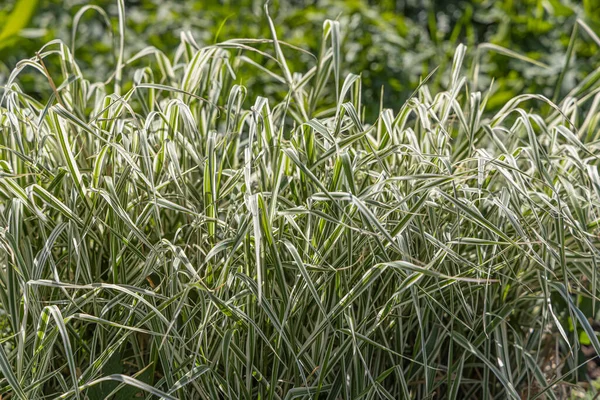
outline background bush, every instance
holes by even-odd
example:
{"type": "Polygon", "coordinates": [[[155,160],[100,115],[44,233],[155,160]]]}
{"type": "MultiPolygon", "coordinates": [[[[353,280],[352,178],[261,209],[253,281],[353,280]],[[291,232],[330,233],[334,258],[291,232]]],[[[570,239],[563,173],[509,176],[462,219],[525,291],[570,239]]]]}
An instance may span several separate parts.
{"type": "MultiPolygon", "coordinates": [[[[597,67],[599,59],[597,44],[581,29],[577,32],[572,57],[559,91],[556,85],[564,66],[568,46],[577,18],[582,19],[595,33],[600,30],[599,6],[593,1],[539,0],[436,1],[398,0],[376,1],[297,0],[272,3],[271,9],[278,34],[289,43],[318,54],[322,25],[325,18],[341,21],[343,36],[344,71],[362,74],[364,95],[373,100],[367,104],[369,116],[376,116],[382,87],[386,106],[396,108],[407,98],[422,78],[438,66],[442,71],[448,67],[457,44],[463,43],[473,48],[484,43],[499,45],[546,64],[548,68],[533,66],[494,51],[483,50],[481,56],[482,77],[478,86],[485,90],[494,79],[494,89],[487,107],[497,110],[509,99],[520,93],[538,93],[557,100],[555,94],[564,95],[597,67]]],[[[261,0],[167,2],[151,0],[125,2],[128,12],[126,57],[149,45],[165,50],[178,46],[180,31],[190,31],[199,44],[203,45],[234,38],[270,38],[261,0]]],[[[46,42],[59,37],[70,44],[73,16],[88,2],[77,0],[37,0],[36,11],[21,39],[15,38],[0,50],[0,60],[5,64],[0,73],[7,74],[17,61],[31,57],[46,42]]],[[[112,17],[112,29],[108,29],[99,14],[89,12],[82,16],[76,53],[83,72],[108,77],[114,65],[114,43],[110,34],[116,27],[116,21],[112,17]]],[[[241,76],[246,87],[254,93],[271,96],[286,89],[266,84],[264,76],[250,71],[241,76]]],[[[303,71],[310,62],[310,56],[290,50],[287,58],[291,71],[303,71]]],[[[117,12],[115,2],[108,0],[93,1],[114,17],[117,12]]],[[[15,2],[11,0],[0,5],[0,20],[5,19],[15,2]]],[[[444,87],[444,74],[437,74],[430,84],[433,90],[444,87]]],[[[272,67],[268,60],[255,56],[256,61],[272,67]]],[[[31,83],[28,90],[35,93],[37,85],[31,83]]],[[[476,54],[473,50],[467,55],[468,60],[476,54]]]]}

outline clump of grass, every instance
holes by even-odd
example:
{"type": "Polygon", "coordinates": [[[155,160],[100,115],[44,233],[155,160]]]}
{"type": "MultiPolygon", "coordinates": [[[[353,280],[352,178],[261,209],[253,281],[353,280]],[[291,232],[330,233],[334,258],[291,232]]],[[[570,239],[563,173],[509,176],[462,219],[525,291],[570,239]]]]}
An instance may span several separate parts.
{"type": "MultiPolygon", "coordinates": [[[[597,89],[585,82],[558,105],[536,94],[516,96],[496,115],[485,113],[487,93],[478,92],[461,73],[465,47],[458,47],[446,91],[432,94],[425,81],[404,104],[382,110],[376,122],[363,120],[360,76],[342,76],[338,23],[325,22],[322,49],[314,66],[306,71],[290,71],[272,25],[271,56],[280,65],[277,71],[263,70],[245,55],[257,50],[253,40],[235,40],[201,48],[186,34],[172,58],[152,47],[127,60],[117,56],[116,74],[106,83],[81,74],[68,46],[58,41],[49,43],[32,59],[21,62],[5,84],[0,111],[0,261],[0,299],[11,330],[0,347],[1,392],[16,398],[129,398],[138,393],[170,399],[230,399],[560,398],[568,382],[578,382],[585,361],[579,351],[582,342],[600,352],[600,345],[588,319],[596,317],[599,207],[597,89]],[[252,68],[288,89],[281,103],[251,95],[236,79],[235,70],[252,68]],[[33,98],[19,89],[19,73],[32,67],[48,79],[47,98],[33,98]],[[58,57],[63,73],[51,75],[43,60],[58,57]]],[[[120,2],[120,26],[126,17],[120,2]]],[[[116,54],[123,55],[121,38],[116,54]]]]}

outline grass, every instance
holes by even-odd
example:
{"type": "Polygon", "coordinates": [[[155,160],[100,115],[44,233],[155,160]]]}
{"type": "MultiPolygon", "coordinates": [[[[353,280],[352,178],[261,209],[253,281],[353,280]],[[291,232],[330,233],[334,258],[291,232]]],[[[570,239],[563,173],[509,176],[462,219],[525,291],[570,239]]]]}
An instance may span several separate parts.
{"type": "MultiPolygon", "coordinates": [[[[68,45],[52,41],[33,58],[20,62],[4,86],[0,111],[0,299],[8,328],[0,348],[1,394],[14,399],[85,398],[245,399],[562,398],[587,379],[581,345],[600,349],[591,321],[597,319],[600,199],[597,83],[583,82],[557,104],[537,94],[523,94],[512,99],[497,113],[486,112],[487,92],[478,92],[462,64],[467,48],[459,45],[450,71],[432,71],[445,77],[448,90],[430,94],[426,78],[405,103],[382,109],[376,121],[365,121],[360,75],[341,76],[339,23],[326,21],[321,52],[307,71],[290,71],[284,54],[293,50],[278,40],[272,23],[269,57],[277,62],[278,70],[263,70],[244,55],[257,50],[253,39],[232,40],[201,48],[186,34],[172,55],[150,48],[129,60],[123,58],[124,35],[117,37],[115,74],[104,83],[82,75],[68,45]],[[283,102],[252,96],[236,78],[236,71],[251,69],[286,90],[283,102]],[[46,78],[45,98],[33,98],[19,89],[19,77],[27,67],[46,78]],[[61,73],[49,73],[44,60],[59,60],[61,73]]],[[[120,1],[120,27],[126,18],[120,1]]]]}

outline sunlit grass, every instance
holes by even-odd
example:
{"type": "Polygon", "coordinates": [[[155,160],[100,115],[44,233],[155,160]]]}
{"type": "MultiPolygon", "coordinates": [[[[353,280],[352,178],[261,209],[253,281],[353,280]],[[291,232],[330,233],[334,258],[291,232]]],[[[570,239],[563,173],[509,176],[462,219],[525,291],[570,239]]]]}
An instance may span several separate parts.
{"type": "MultiPolygon", "coordinates": [[[[237,40],[201,48],[185,34],[178,49],[148,49],[128,60],[117,57],[116,72],[107,83],[81,74],[68,46],[58,41],[49,43],[37,56],[18,65],[4,87],[0,111],[0,300],[11,330],[0,347],[1,390],[15,398],[127,398],[138,392],[170,399],[235,399],[560,398],[581,376],[580,340],[600,351],[600,345],[588,319],[596,316],[600,184],[596,86],[585,82],[557,105],[539,95],[520,95],[495,114],[486,113],[487,92],[479,92],[462,66],[466,48],[458,46],[451,70],[434,72],[448,77],[447,91],[430,94],[426,80],[405,103],[382,109],[376,121],[365,121],[360,75],[342,76],[339,25],[329,20],[324,24],[323,45],[315,65],[306,71],[290,71],[285,61],[286,48],[273,33],[271,56],[280,69],[264,71],[243,55],[255,51],[253,40],[237,40]],[[289,89],[283,102],[253,96],[235,78],[239,69],[252,69],[289,89]],[[26,67],[48,77],[47,98],[33,98],[19,89],[19,76],[26,67]],[[43,60],[59,59],[64,73],[50,76],[43,60]]],[[[122,55],[123,37],[117,43],[117,54],[122,55]]]]}

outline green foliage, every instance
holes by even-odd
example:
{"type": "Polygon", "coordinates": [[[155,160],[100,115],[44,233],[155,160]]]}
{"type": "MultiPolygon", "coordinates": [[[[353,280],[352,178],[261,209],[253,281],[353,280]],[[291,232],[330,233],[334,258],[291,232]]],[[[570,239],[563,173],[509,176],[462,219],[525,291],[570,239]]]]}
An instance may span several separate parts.
{"type": "Polygon", "coordinates": [[[12,43],[16,42],[16,37],[20,32],[20,31],[26,27],[29,21],[34,14],[37,3],[37,0],[19,0],[10,14],[4,23],[2,30],[0,32],[0,50],[4,47],[8,46],[12,43]]]}
{"type": "MultiPolygon", "coordinates": [[[[424,14],[433,52],[404,68],[407,78],[386,81],[412,90],[403,101],[374,102],[380,75],[366,72],[379,59],[394,65],[393,50],[412,58],[422,50],[413,23],[424,16],[408,3],[403,14],[376,13],[362,1],[299,8],[275,6],[273,20],[249,1],[247,16],[234,2],[206,7],[231,18],[196,35],[184,33],[190,22],[197,30],[210,17],[179,21],[184,31],[179,37],[156,33],[170,30],[193,2],[133,7],[127,15],[121,0],[114,9],[80,8],[66,39],[49,42],[32,58],[17,62],[3,79],[0,113],[0,314],[6,330],[0,349],[0,394],[22,399],[52,398],[283,399],[565,398],[586,376],[582,345],[600,351],[593,323],[597,318],[600,206],[598,73],[575,61],[585,48],[598,45],[592,21],[577,20],[561,45],[570,63],[511,44],[520,31],[562,35],[543,22],[547,12],[573,19],[580,10],[551,2],[473,3],[471,17],[459,16],[449,42],[436,12],[424,14]],[[534,9],[537,20],[512,18],[508,36],[482,40],[478,18],[524,15],[534,9]],[[557,70],[554,83],[532,94],[522,92],[536,87],[537,72],[557,70]],[[515,69],[515,77],[498,76],[500,91],[488,88],[492,74],[515,69]],[[413,53],[406,55],[390,44],[397,39],[413,53]],[[321,17],[344,10],[338,20],[321,17]],[[466,36],[473,48],[455,44],[466,36]],[[512,80],[522,86],[503,89],[512,80]]],[[[453,2],[434,4],[452,15],[453,2]]]]}
{"type": "MultiPolygon", "coordinates": [[[[271,8],[278,34],[287,42],[316,54],[320,52],[322,23],[325,19],[339,20],[342,31],[342,52],[346,55],[342,73],[361,74],[364,96],[372,100],[367,103],[367,115],[376,119],[383,87],[383,105],[398,109],[419,83],[434,68],[448,69],[457,44],[462,43],[473,49],[488,42],[540,61],[549,67],[533,67],[494,51],[481,51],[482,74],[477,89],[486,90],[495,82],[488,104],[489,109],[498,110],[509,99],[520,93],[539,93],[557,101],[555,94],[563,96],[593,71],[600,60],[598,45],[580,30],[573,45],[569,67],[563,77],[565,57],[577,19],[582,20],[595,31],[600,31],[600,20],[592,2],[583,3],[566,0],[438,1],[297,0],[293,1],[275,1],[271,8]]],[[[172,49],[178,46],[180,34],[189,31],[199,45],[203,46],[234,38],[270,38],[270,32],[259,0],[164,1],[147,0],[142,2],[127,2],[126,38],[132,38],[125,49],[125,56],[131,56],[146,46],[154,46],[160,49],[172,49]]],[[[70,44],[74,17],[87,3],[79,0],[41,0],[39,9],[30,25],[27,37],[0,51],[0,60],[6,64],[0,71],[0,81],[21,59],[33,57],[39,48],[52,39],[59,38],[70,44]]],[[[92,9],[83,14],[77,29],[76,55],[83,74],[90,79],[108,79],[115,66],[116,43],[111,33],[117,26],[107,27],[103,17],[92,9]]],[[[253,70],[239,72],[244,84],[251,92],[280,100],[285,94],[285,88],[271,84],[265,74],[258,74],[253,70]]],[[[306,71],[313,61],[310,55],[283,48],[291,72],[306,71]]],[[[28,92],[35,95],[42,81],[31,74],[21,81],[28,92]]],[[[438,74],[429,84],[434,92],[447,88],[444,74],[438,74]]],[[[98,0],[93,2],[113,15],[118,14],[114,0],[98,0]]],[[[275,67],[273,61],[254,53],[253,60],[269,69],[275,67]]],[[[59,73],[59,64],[48,61],[47,69],[59,73]]],[[[270,46],[266,43],[259,48],[266,50],[270,46]]],[[[472,50],[466,57],[476,56],[472,50]]],[[[0,8],[0,25],[3,20],[0,8]]]]}

